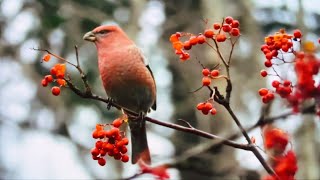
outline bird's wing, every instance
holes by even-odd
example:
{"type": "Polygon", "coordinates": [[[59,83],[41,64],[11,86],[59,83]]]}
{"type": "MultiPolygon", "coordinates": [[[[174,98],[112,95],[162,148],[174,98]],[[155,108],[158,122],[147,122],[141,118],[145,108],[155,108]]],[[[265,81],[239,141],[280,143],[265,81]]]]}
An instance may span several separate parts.
{"type": "MultiPolygon", "coordinates": [[[[153,73],[149,65],[149,63],[148,59],[144,56],[142,51],[137,46],[136,48],[140,53],[138,54],[141,54],[141,59],[144,63],[149,71],[154,81],[155,87],[156,85],[153,73]]],[[[156,102],[157,101],[156,98],[154,104],[150,107],[154,110],[156,110],[157,107],[156,102]]]]}

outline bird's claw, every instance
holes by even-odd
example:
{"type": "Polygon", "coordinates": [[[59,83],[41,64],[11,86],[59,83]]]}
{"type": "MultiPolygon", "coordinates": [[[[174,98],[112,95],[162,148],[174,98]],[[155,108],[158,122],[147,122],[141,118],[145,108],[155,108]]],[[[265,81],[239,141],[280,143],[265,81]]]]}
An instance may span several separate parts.
{"type": "Polygon", "coordinates": [[[111,98],[109,97],[107,98],[108,102],[107,104],[107,108],[109,111],[112,105],[112,103],[115,101],[111,98]]]}

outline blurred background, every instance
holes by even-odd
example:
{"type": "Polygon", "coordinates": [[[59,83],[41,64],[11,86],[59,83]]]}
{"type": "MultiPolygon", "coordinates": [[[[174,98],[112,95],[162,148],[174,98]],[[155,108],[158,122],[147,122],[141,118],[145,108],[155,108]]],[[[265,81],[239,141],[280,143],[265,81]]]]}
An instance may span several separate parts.
{"type": "MultiPolygon", "coordinates": [[[[204,116],[196,110],[195,105],[207,98],[207,91],[203,90],[196,93],[187,93],[201,86],[201,66],[197,63],[198,59],[205,65],[209,67],[216,63],[217,58],[209,47],[193,47],[191,60],[181,63],[173,51],[168,39],[171,34],[180,31],[196,33],[203,32],[205,25],[203,19],[208,19],[210,24],[221,21],[224,16],[231,16],[240,21],[242,35],[236,47],[231,71],[234,85],[232,96],[232,107],[246,128],[258,121],[262,105],[257,92],[260,87],[265,87],[270,79],[264,79],[259,76],[264,60],[260,48],[265,36],[276,31],[280,28],[286,28],[288,32],[299,27],[304,33],[304,38],[316,42],[319,36],[320,4],[319,0],[228,0],[224,1],[212,0],[169,0],[0,0],[0,142],[0,179],[117,179],[127,177],[137,172],[138,168],[129,163],[123,164],[108,158],[106,166],[101,167],[91,157],[90,150],[95,143],[91,135],[96,123],[109,123],[120,113],[112,108],[109,112],[105,104],[91,100],[82,99],[67,89],[63,89],[60,96],[54,98],[49,87],[43,88],[40,83],[43,76],[49,73],[49,69],[58,61],[53,59],[48,63],[40,63],[43,54],[30,48],[45,48],[75,63],[74,45],[78,45],[81,65],[87,74],[89,82],[96,94],[106,97],[98,75],[96,51],[94,44],[82,41],[83,34],[102,24],[117,24],[122,27],[144,52],[150,63],[156,79],[158,94],[158,108],[156,112],[152,112],[150,116],[160,120],[176,123],[179,118],[187,120],[194,126],[200,129],[226,137],[231,134],[238,131],[228,114],[220,107],[216,116],[204,116]]],[[[251,153],[223,146],[205,152],[180,163],[177,167],[168,170],[172,179],[260,179],[266,172],[251,153]]],[[[319,119],[312,116],[292,116],[275,124],[290,133],[292,145],[298,156],[298,169],[297,179],[320,179],[320,173],[320,128],[319,119]]],[[[209,141],[208,140],[148,123],[148,134],[149,144],[154,162],[164,162],[196,145],[209,141]]],[[[276,115],[286,110],[285,105],[276,101],[272,108],[271,114],[276,115]]],[[[69,65],[66,69],[81,88],[80,75],[69,65]]],[[[262,145],[261,131],[258,129],[249,133],[255,137],[258,145],[262,145]]],[[[152,176],[145,175],[141,178],[152,179],[152,176]]],[[[244,138],[239,138],[238,142],[245,142],[244,138]]],[[[223,82],[215,82],[223,87],[223,82]]]]}

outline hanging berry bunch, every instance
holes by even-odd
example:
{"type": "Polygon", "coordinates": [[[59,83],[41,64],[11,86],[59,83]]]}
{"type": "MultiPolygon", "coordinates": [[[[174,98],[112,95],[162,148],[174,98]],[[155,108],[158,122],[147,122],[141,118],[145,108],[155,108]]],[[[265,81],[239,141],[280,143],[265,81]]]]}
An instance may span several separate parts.
{"type": "Polygon", "coordinates": [[[128,150],[126,146],[129,144],[129,140],[125,137],[123,132],[121,132],[119,128],[123,124],[124,120],[127,117],[122,117],[114,120],[112,124],[98,124],[96,125],[96,129],[94,130],[92,135],[94,139],[97,139],[95,146],[91,151],[92,157],[95,160],[97,160],[99,165],[103,166],[106,164],[106,160],[105,156],[108,155],[106,156],[112,157],[117,160],[121,160],[123,162],[128,162],[130,157],[126,154],[128,150]]]}
{"type": "MultiPolygon", "coordinates": [[[[54,67],[51,68],[50,73],[51,74],[47,75],[42,79],[41,83],[43,87],[45,87],[49,85],[51,83],[55,83],[56,85],[52,87],[51,91],[53,95],[57,96],[60,95],[61,90],[61,86],[62,87],[66,86],[66,82],[64,79],[66,71],[66,66],[67,65],[58,63],[59,64],[55,64],[54,67]]],[[[43,62],[48,62],[51,58],[50,54],[46,54],[42,59],[43,62]]]]}

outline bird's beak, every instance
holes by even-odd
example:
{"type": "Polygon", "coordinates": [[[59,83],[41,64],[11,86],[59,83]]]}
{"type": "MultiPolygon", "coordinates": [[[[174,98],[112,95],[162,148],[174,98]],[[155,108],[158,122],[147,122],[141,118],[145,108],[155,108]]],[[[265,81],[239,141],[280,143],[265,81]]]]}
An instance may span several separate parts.
{"type": "Polygon", "coordinates": [[[87,32],[83,37],[83,39],[88,41],[95,42],[97,38],[96,38],[95,34],[91,31],[87,32]]]}

